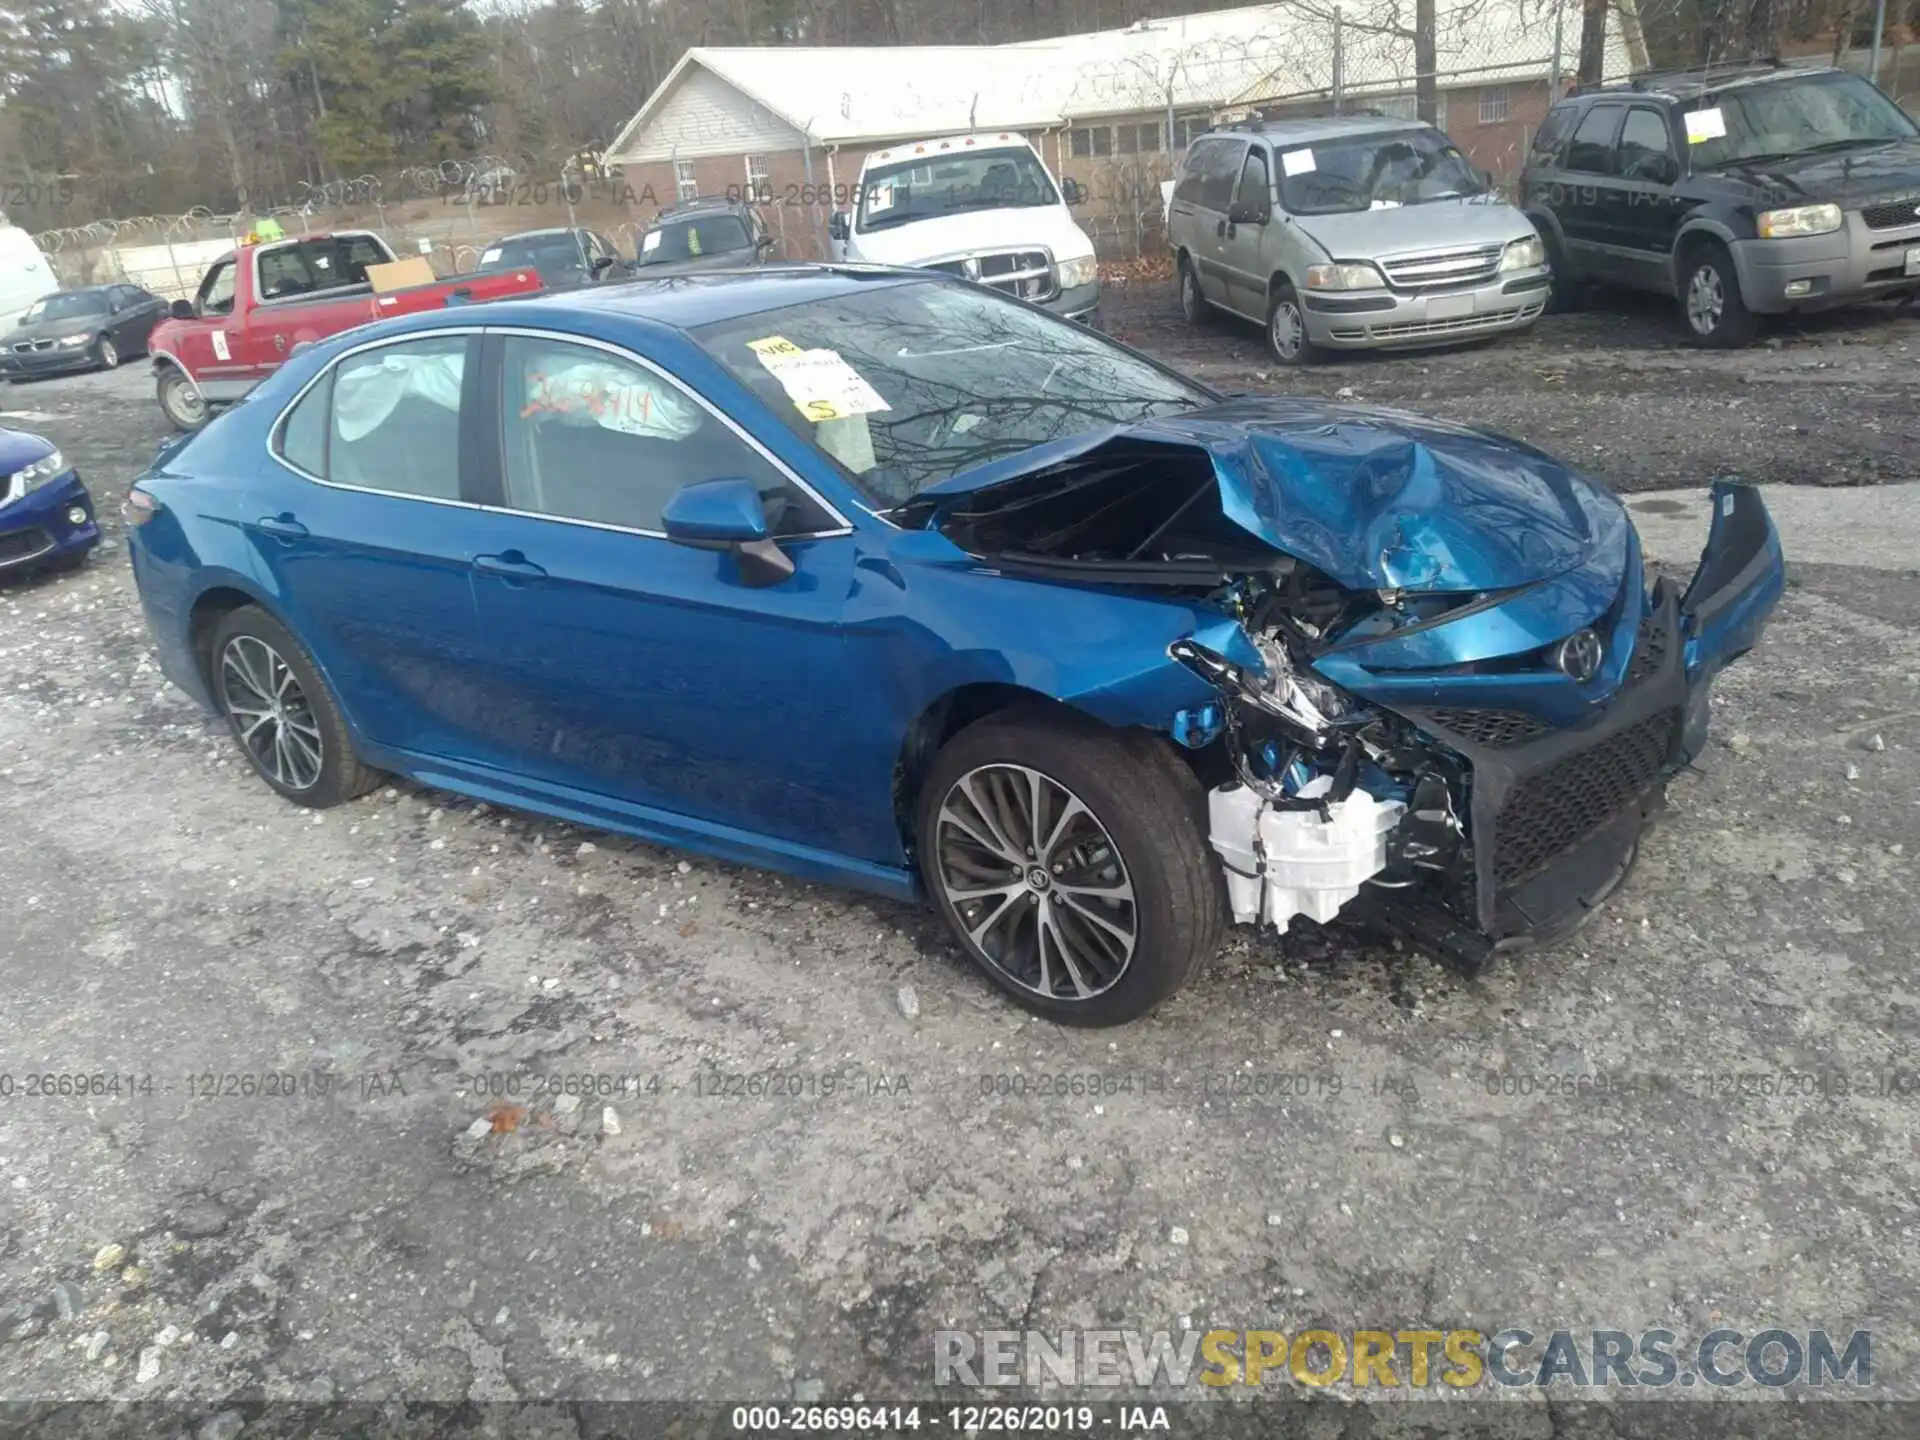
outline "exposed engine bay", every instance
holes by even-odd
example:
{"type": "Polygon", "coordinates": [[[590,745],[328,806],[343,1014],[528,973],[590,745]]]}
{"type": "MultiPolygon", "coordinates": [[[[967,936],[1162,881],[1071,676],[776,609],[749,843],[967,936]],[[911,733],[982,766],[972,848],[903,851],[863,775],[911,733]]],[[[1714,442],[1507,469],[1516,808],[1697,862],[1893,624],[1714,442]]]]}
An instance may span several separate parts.
{"type": "Polygon", "coordinates": [[[1008,575],[1152,592],[1237,624],[1202,628],[1169,646],[1168,657],[1205,681],[1220,699],[1180,711],[1167,727],[1209,787],[1209,842],[1222,863],[1234,920],[1275,926],[1357,912],[1463,968],[1581,922],[1632,866],[1643,824],[1663,805],[1665,781],[1699,749],[1713,673],[1753,643],[1783,584],[1777,537],[1753,488],[1717,481],[1715,518],[1700,570],[1683,598],[1668,580],[1645,589],[1637,538],[1616,499],[1522,446],[1469,432],[1426,431],[1419,441],[1363,423],[1324,423],[1309,427],[1287,421],[1237,429],[1232,445],[1151,425],[1123,431],[1051,463],[955,494],[922,496],[903,511],[1008,575]],[[1699,643],[1716,609],[1724,615],[1717,654],[1699,643]]]}

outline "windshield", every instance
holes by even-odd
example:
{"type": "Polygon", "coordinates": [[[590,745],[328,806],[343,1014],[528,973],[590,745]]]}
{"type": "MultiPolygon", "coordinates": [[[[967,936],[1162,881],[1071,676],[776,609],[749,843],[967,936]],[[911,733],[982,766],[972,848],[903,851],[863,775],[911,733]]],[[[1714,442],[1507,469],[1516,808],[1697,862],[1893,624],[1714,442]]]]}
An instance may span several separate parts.
{"type": "Polygon", "coordinates": [[[1295,215],[1348,213],[1478,195],[1485,189],[1473,167],[1443,133],[1428,127],[1398,132],[1321,141],[1307,147],[1280,151],[1280,196],[1285,209],[1295,215]]]}
{"type": "Polygon", "coordinates": [[[60,293],[43,297],[35,302],[21,315],[19,323],[27,324],[101,314],[107,310],[106,297],[101,291],[60,293]]]}
{"type": "Polygon", "coordinates": [[[1026,147],[942,153],[866,170],[854,229],[867,232],[966,210],[1047,206],[1059,203],[1058,191],[1037,156],[1026,147]]]}
{"type": "Polygon", "coordinates": [[[1687,113],[1685,121],[1695,167],[1712,167],[1756,159],[1786,157],[1820,150],[1836,150],[1912,137],[1920,130],[1896,105],[1864,78],[1849,73],[1827,73],[1783,81],[1773,81],[1736,88],[1711,97],[1711,106],[1687,113]]]}
{"type": "Polygon", "coordinates": [[[902,284],[870,284],[838,296],[715,324],[693,332],[696,339],[798,434],[832,459],[875,508],[890,509],[930,486],[1002,456],[1113,425],[1186,411],[1218,398],[1088,330],[975,286],[929,280],[902,284]]]}
{"type": "Polygon", "coordinates": [[[585,264],[579,243],[569,234],[559,234],[505,240],[483,252],[482,264],[490,268],[530,267],[543,274],[564,270],[584,270],[585,264]]]}
{"type": "Polygon", "coordinates": [[[733,214],[717,214],[665,224],[647,232],[641,240],[639,262],[642,266],[679,262],[711,255],[751,250],[754,244],[743,219],[733,214]]]}

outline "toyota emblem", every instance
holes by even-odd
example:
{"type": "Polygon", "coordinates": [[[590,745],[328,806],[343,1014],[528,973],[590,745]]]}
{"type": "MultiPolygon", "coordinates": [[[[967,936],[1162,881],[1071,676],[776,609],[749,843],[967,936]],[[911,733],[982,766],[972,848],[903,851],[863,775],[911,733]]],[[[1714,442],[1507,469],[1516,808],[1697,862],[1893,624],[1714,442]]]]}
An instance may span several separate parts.
{"type": "Polygon", "coordinates": [[[1584,629],[1560,642],[1555,651],[1555,663],[1573,682],[1585,684],[1599,673],[1604,653],[1600,637],[1592,629],[1584,629]]]}

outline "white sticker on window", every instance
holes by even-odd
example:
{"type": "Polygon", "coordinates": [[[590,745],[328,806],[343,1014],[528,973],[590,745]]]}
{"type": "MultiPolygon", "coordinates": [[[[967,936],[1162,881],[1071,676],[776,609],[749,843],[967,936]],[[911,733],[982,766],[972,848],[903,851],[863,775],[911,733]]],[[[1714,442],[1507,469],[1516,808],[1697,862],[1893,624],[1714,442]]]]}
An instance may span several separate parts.
{"type": "Polygon", "coordinates": [[[648,233],[642,238],[641,254],[649,254],[660,247],[664,232],[656,230],[648,233]]]}
{"type": "Polygon", "coordinates": [[[1699,144],[1709,140],[1723,138],[1727,133],[1725,119],[1721,108],[1713,108],[1685,113],[1685,127],[1688,144],[1699,144]]]}
{"type": "Polygon", "coordinates": [[[1316,168],[1315,158],[1311,147],[1282,152],[1281,157],[1284,175],[1291,176],[1314,172],[1316,168]]]}
{"type": "Polygon", "coordinates": [[[481,257],[481,263],[490,264],[498,261],[503,251],[497,246],[484,251],[481,257]]]}
{"type": "Polygon", "coordinates": [[[890,183],[875,187],[870,193],[868,205],[869,213],[878,213],[890,209],[894,201],[894,188],[890,183]]]}
{"type": "Polygon", "coordinates": [[[803,417],[817,423],[890,410],[890,406],[838,352],[828,349],[803,350],[781,336],[748,342],[760,364],[777,379],[803,417]]]}
{"type": "Polygon", "coordinates": [[[227,337],[224,331],[215,329],[211,334],[211,341],[216,358],[223,361],[230,360],[231,356],[227,337]]]}

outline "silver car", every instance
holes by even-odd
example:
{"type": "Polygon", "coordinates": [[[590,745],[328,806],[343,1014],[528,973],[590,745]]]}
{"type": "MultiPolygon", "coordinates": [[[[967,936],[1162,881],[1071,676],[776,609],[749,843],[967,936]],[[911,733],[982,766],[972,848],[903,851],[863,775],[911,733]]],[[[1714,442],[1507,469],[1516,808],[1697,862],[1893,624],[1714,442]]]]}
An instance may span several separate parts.
{"type": "Polygon", "coordinates": [[[1168,235],[1176,257],[1182,307],[1192,324],[1216,307],[1264,324],[1276,360],[1304,365],[1328,349],[1414,348],[1527,329],[1542,315],[1550,279],[1542,243],[1526,216],[1493,194],[1490,183],[1435,126],[1387,116],[1340,117],[1257,121],[1213,131],[1191,145],[1168,204],[1168,235]]]}

